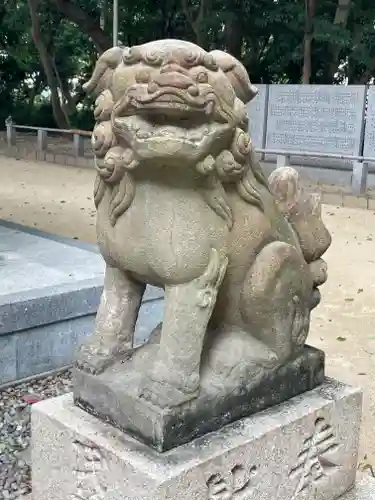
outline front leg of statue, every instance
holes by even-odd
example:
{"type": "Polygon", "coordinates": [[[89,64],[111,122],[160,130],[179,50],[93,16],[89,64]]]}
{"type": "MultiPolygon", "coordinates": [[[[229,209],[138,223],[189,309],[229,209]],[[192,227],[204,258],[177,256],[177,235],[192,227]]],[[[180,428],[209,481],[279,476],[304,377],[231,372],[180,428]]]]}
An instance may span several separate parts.
{"type": "Polygon", "coordinates": [[[203,345],[208,323],[215,305],[218,291],[224,277],[227,266],[227,257],[222,258],[217,250],[212,249],[209,263],[204,273],[198,278],[190,282],[173,286],[167,286],[165,290],[165,309],[157,358],[153,365],[144,378],[140,395],[161,407],[173,407],[195,398],[199,394],[200,382],[200,367],[203,345]]]}
{"type": "Polygon", "coordinates": [[[145,285],[138,283],[127,274],[114,267],[107,265],[103,292],[97,314],[94,334],[79,349],[76,363],[81,369],[97,374],[102,372],[122,355],[126,354],[133,346],[134,331],[143,294],[145,290],[145,285]]]}

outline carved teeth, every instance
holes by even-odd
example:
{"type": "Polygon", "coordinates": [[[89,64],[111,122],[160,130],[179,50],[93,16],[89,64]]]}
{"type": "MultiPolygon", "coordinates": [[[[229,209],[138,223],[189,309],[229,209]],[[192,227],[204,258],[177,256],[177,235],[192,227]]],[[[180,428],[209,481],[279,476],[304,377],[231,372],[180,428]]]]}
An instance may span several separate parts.
{"type": "Polygon", "coordinates": [[[215,125],[210,123],[200,125],[190,128],[184,128],[182,123],[180,126],[177,121],[176,125],[164,123],[166,124],[155,124],[140,116],[134,115],[136,116],[120,118],[118,124],[120,128],[125,127],[131,135],[141,141],[146,141],[151,139],[170,140],[177,140],[189,142],[197,146],[201,143],[203,137],[209,135],[215,125]]]}

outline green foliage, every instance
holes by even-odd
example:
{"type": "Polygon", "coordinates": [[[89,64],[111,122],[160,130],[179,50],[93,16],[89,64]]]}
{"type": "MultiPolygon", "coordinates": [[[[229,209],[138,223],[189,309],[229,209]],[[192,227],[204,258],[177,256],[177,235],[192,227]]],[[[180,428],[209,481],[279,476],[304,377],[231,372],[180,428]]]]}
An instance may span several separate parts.
{"type": "MultiPolygon", "coordinates": [[[[182,38],[201,44],[209,50],[215,48],[227,50],[243,61],[253,81],[263,83],[300,83],[303,65],[306,13],[303,0],[119,0],[119,39],[123,45],[133,45],[159,38],[182,38]]],[[[41,29],[40,35],[54,73],[61,107],[73,128],[92,128],[92,103],[82,95],[81,86],[91,72],[97,56],[97,49],[104,50],[111,45],[112,31],[112,0],[39,0],[38,17],[41,29]]],[[[0,128],[10,113],[18,123],[56,126],[56,113],[52,106],[45,71],[31,33],[29,0],[3,0],[0,10],[0,128]]],[[[347,14],[339,9],[339,0],[319,0],[313,23],[311,83],[368,83],[375,74],[375,11],[372,0],[351,0],[347,14]]]]}

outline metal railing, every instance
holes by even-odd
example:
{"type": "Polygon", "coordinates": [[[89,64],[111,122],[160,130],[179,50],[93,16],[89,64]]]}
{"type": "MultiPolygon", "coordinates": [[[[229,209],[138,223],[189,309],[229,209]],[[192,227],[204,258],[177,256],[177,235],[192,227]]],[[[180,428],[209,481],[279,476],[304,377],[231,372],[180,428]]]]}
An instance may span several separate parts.
{"type": "Polygon", "coordinates": [[[334,153],[324,153],[292,150],[294,151],[266,149],[256,148],[256,152],[265,155],[271,155],[276,156],[277,167],[291,166],[291,156],[298,157],[337,160],[348,160],[352,162],[352,170],[351,187],[354,194],[362,194],[367,190],[368,168],[369,163],[375,163],[375,157],[370,157],[350,155],[342,155],[334,153]]]}
{"type": "Polygon", "coordinates": [[[17,138],[16,130],[35,131],[37,132],[37,151],[47,151],[48,147],[48,132],[58,134],[69,134],[73,135],[72,146],[74,156],[84,156],[84,137],[90,137],[92,133],[89,131],[73,129],[60,129],[36,127],[34,126],[19,125],[12,123],[6,123],[6,129],[7,145],[10,147],[16,145],[16,136],[17,138]]]}
{"type": "MultiPolygon", "coordinates": [[[[335,160],[346,160],[352,162],[352,173],[351,186],[354,194],[361,194],[365,192],[367,187],[368,171],[368,167],[369,163],[375,163],[375,157],[370,157],[331,153],[325,153],[304,151],[292,150],[280,150],[255,148],[256,152],[262,155],[276,156],[276,163],[278,167],[291,165],[291,157],[313,158],[335,160]]],[[[72,147],[74,156],[84,156],[84,137],[91,137],[91,131],[79,130],[73,129],[65,130],[22,125],[17,125],[10,122],[6,123],[7,133],[7,142],[8,146],[16,146],[16,130],[28,130],[37,131],[37,150],[42,152],[47,150],[48,146],[48,133],[63,134],[69,134],[73,135],[72,147]]],[[[341,170],[337,166],[334,170],[341,170]]]]}

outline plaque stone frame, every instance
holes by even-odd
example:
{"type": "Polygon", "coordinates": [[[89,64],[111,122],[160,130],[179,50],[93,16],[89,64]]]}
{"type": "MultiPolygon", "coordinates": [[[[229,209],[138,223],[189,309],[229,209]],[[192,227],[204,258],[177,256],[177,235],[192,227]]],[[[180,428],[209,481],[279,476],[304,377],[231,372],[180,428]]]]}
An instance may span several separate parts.
{"type": "Polygon", "coordinates": [[[375,157],[375,87],[369,85],[367,95],[367,102],[366,119],[364,137],[364,142],[363,155],[366,157],[375,157]]]}
{"type": "Polygon", "coordinates": [[[269,85],[263,84],[255,84],[259,92],[255,98],[247,104],[247,110],[249,118],[249,131],[254,147],[257,148],[264,149],[265,145],[267,125],[268,103],[269,89],[269,85]]]}
{"type": "Polygon", "coordinates": [[[305,151],[344,154],[357,156],[361,154],[361,149],[363,142],[366,86],[362,85],[341,86],[337,85],[290,85],[279,84],[270,86],[268,104],[266,142],[266,148],[293,151],[305,151]]]}

